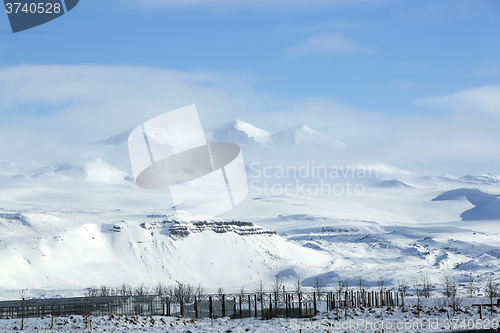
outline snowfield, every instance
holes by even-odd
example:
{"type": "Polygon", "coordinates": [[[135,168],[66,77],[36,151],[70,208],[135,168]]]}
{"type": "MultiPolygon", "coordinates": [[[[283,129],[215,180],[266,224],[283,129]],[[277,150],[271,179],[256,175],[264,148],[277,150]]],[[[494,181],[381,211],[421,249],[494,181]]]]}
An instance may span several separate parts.
{"type": "MultiPolygon", "coordinates": [[[[0,265],[0,300],[17,299],[21,289],[28,289],[30,297],[81,296],[85,288],[104,285],[116,287],[122,284],[153,286],[161,282],[170,286],[179,282],[201,285],[209,293],[221,288],[227,292],[254,291],[261,280],[269,290],[274,278],[279,276],[290,291],[298,277],[306,288],[312,288],[317,277],[332,289],[339,277],[347,277],[352,285],[361,276],[372,289],[382,278],[393,291],[401,279],[410,284],[426,275],[439,291],[446,276],[454,276],[462,288],[472,274],[476,293],[483,293],[484,281],[492,272],[495,282],[500,278],[500,184],[496,175],[424,176],[377,162],[372,164],[347,162],[337,178],[328,173],[317,176],[321,165],[331,166],[323,158],[315,161],[300,159],[292,165],[298,170],[307,170],[309,176],[267,177],[266,171],[277,169],[280,152],[266,146],[271,139],[278,141],[277,136],[236,120],[216,133],[241,145],[245,156],[250,193],[242,204],[218,217],[191,216],[174,209],[168,191],[141,189],[134,184],[126,151],[126,135],[122,134],[88,147],[75,159],[56,164],[44,164],[34,161],[7,161],[0,163],[0,265]],[[359,177],[358,171],[371,167],[378,171],[370,177],[359,177]],[[217,227],[217,223],[238,222],[226,227],[217,227]],[[274,155],[274,159],[264,159],[265,153],[274,155]]],[[[282,142],[289,142],[290,149],[325,141],[325,137],[308,128],[300,127],[287,132],[296,134],[280,136],[282,142]]],[[[328,149],[346,150],[330,145],[328,149]]]]}
{"type": "MultiPolygon", "coordinates": [[[[91,324],[94,332],[124,331],[131,332],[177,332],[182,333],[193,332],[232,332],[236,333],[249,332],[261,333],[274,332],[379,332],[439,332],[461,331],[465,329],[483,329],[487,331],[494,331],[500,327],[498,312],[492,315],[484,312],[481,320],[477,308],[468,306],[461,307],[454,316],[449,309],[436,306],[422,308],[419,317],[415,306],[402,308],[359,308],[340,311],[338,321],[336,312],[325,312],[311,318],[303,319],[280,318],[268,320],[264,320],[252,318],[242,319],[219,318],[214,320],[206,319],[201,320],[158,316],[147,317],[133,316],[112,316],[90,317],[86,326],[84,317],[80,316],[58,317],[54,319],[53,329],[50,329],[52,322],[51,318],[35,318],[25,319],[24,330],[31,332],[89,332],[91,324]]],[[[21,319],[0,320],[0,332],[8,332],[20,330],[21,319]]]]}

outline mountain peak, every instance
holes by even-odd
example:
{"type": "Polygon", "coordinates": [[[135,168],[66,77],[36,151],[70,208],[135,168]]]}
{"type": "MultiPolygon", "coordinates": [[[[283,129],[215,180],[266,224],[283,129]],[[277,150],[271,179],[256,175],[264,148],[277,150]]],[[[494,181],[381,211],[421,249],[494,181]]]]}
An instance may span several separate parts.
{"type": "Polygon", "coordinates": [[[257,143],[265,145],[271,142],[271,134],[253,125],[238,119],[236,119],[220,127],[214,134],[214,139],[221,141],[225,141],[243,143],[257,143]]]}
{"type": "Polygon", "coordinates": [[[277,133],[270,133],[241,120],[235,119],[219,128],[214,134],[214,139],[218,141],[226,141],[241,144],[258,144],[270,149],[273,145],[314,146],[326,146],[336,148],[345,147],[345,144],[329,135],[317,131],[304,124],[296,127],[286,129],[277,133]]]}
{"type": "Polygon", "coordinates": [[[315,130],[304,124],[299,126],[285,130],[275,134],[276,142],[280,142],[284,143],[289,142],[293,142],[297,145],[316,145],[329,146],[333,147],[338,148],[346,146],[344,143],[336,139],[331,136],[315,130]]]}
{"type": "Polygon", "coordinates": [[[307,125],[303,124],[303,125],[298,126],[294,128],[294,130],[301,131],[315,131],[313,130],[309,127],[307,125]]]}
{"type": "Polygon", "coordinates": [[[118,134],[106,139],[96,142],[96,144],[103,145],[120,145],[124,144],[128,142],[128,138],[129,136],[132,131],[132,129],[128,129],[118,134]]]}

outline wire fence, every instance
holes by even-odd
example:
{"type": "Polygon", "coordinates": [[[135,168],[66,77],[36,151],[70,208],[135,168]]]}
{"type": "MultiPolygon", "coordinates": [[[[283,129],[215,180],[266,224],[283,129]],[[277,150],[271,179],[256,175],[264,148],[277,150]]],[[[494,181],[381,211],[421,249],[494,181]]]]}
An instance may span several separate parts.
{"type": "MultiPolygon", "coordinates": [[[[114,315],[134,315],[149,316],[153,315],[174,316],[197,319],[229,317],[233,319],[254,317],[266,319],[277,317],[290,318],[304,318],[311,317],[322,311],[337,311],[350,308],[399,307],[405,306],[405,298],[403,293],[390,291],[366,291],[347,290],[340,292],[288,292],[284,290],[281,292],[267,292],[228,294],[185,294],[173,296],[167,295],[89,297],[38,299],[26,299],[0,302],[0,319],[7,319],[37,317],[55,317],[75,315],[91,316],[114,315]]],[[[413,299],[409,299],[409,303],[414,303],[413,299]]]]}
{"type": "Polygon", "coordinates": [[[225,294],[212,294],[192,296],[188,299],[181,297],[175,303],[167,301],[167,315],[191,318],[218,318],[222,317],[239,318],[259,317],[264,318],[282,317],[299,318],[315,316],[321,309],[329,311],[338,308],[367,307],[391,307],[404,305],[404,298],[401,293],[389,291],[385,292],[355,291],[316,293],[318,292],[284,292],[225,294]]]}

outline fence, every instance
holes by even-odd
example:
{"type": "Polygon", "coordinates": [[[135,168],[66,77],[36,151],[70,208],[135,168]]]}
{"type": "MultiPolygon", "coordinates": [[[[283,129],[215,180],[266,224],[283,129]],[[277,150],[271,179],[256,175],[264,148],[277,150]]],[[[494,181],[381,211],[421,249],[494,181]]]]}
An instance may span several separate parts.
{"type": "Polygon", "coordinates": [[[147,296],[126,296],[104,297],[87,297],[65,298],[41,299],[36,299],[9,301],[0,302],[0,319],[17,318],[26,317],[24,318],[36,317],[55,316],[82,315],[86,316],[109,315],[113,314],[118,315],[165,315],[165,300],[157,296],[149,295],[147,296]]]}
{"type": "Polygon", "coordinates": [[[359,291],[329,292],[320,293],[312,292],[288,292],[284,290],[280,292],[265,292],[259,293],[184,295],[174,297],[153,295],[143,296],[119,296],[40,299],[21,300],[0,302],[0,319],[31,317],[82,315],[139,315],[148,316],[152,315],[179,316],[196,319],[201,318],[212,318],[229,317],[234,319],[253,317],[267,318],[276,317],[295,318],[312,317],[320,311],[356,307],[379,307],[404,306],[404,298],[400,293],[392,292],[359,291]]]}

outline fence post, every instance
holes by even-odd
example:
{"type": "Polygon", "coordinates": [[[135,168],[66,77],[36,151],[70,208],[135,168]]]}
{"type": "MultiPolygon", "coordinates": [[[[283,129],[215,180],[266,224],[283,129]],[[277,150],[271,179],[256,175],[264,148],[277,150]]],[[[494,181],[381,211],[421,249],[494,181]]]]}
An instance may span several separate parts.
{"type": "Polygon", "coordinates": [[[225,301],[225,296],[226,295],[222,294],[222,317],[226,317],[225,301]]]}
{"type": "MultiPolygon", "coordinates": [[[[287,296],[285,287],[283,284],[283,300],[285,303],[285,311],[286,313],[287,302],[287,296]]],[[[287,316],[285,312],[285,317],[287,317],[287,316]]]]}
{"type": "Polygon", "coordinates": [[[316,293],[313,293],[313,297],[314,311],[313,316],[316,315],[317,311],[316,295],[316,293]]]}
{"type": "Polygon", "coordinates": [[[240,293],[239,298],[239,317],[241,320],[242,316],[242,296],[240,293]]]}
{"type": "Polygon", "coordinates": [[[251,317],[251,296],[249,293],[248,298],[248,310],[249,312],[248,317],[251,317]]]}
{"type": "Polygon", "coordinates": [[[299,318],[303,317],[302,316],[302,309],[301,298],[301,294],[299,291],[298,296],[298,302],[299,318]]]}
{"type": "Polygon", "coordinates": [[[260,294],[261,308],[261,316],[263,316],[264,312],[264,307],[263,303],[264,305],[263,297],[263,293],[260,294]]]}
{"type": "Polygon", "coordinates": [[[233,312],[234,310],[233,314],[236,315],[236,298],[237,297],[233,296],[233,312]]]}
{"type": "Polygon", "coordinates": [[[270,308],[269,310],[272,314],[272,308],[273,310],[272,305],[272,294],[269,294],[270,299],[269,300],[269,304],[270,308]]]}
{"type": "Polygon", "coordinates": [[[212,296],[209,296],[209,315],[211,319],[213,319],[213,315],[212,300],[212,296]]]}
{"type": "Polygon", "coordinates": [[[290,315],[290,295],[286,294],[285,295],[286,307],[286,311],[285,316],[287,319],[290,315]]]}
{"type": "Polygon", "coordinates": [[[195,318],[198,319],[198,311],[197,300],[197,296],[194,296],[194,306],[195,314],[195,318]]]}
{"type": "Polygon", "coordinates": [[[184,317],[184,310],[183,297],[181,297],[180,302],[180,313],[181,317],[184,317]]]}
{"type": "Polygon", "coordinates": [[[255,317],[259,316],[258,315],[257,308],[257,294],[254,295],[255,304],[254,302],[255,317]]]}

